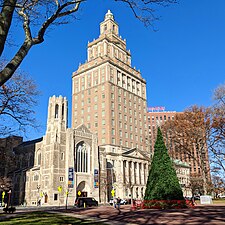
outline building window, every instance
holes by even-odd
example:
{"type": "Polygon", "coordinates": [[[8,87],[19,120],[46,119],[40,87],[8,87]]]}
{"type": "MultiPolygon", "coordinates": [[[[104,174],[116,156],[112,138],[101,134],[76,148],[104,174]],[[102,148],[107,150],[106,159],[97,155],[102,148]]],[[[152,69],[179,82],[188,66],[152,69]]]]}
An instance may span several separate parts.
{"type": "Polygon", "coordinates": [[[55,106],[55,118],[58,118],[59,105],[57,103],[55,106]]]}
{"type": "Polygon", "coordinates": [[[80,172],[87,173],[88,171],[89,154],[88,151],[86,144],[83,141],[79,143],[76,148],[76,172],[80,172]]]}
{"type": "Polygon", "coordinates": [[[60,182],[63,182],[64,181],[64,177],[62,176],[60,176],[59,179],[60,182]]]}
{"type": "Polygon", "coordinates": [[[38,152],[37,157],[37,165],[41,165],[41,152],[38,152]]]}
{"type": "Polygon", "coordinates": [[[54,201],[57,201],[58,199],[58,194],[54,194],[54,201]]]}
{"type": "Polygon", "coordinates": [[[111,99],[114,99],[114,93],[111,93],[111,99]]]}
{"type": "Polygon", "coordinates": [[[35,174],[33,178],[34,181],[38,181],[39,179],[39,175],[37,174],[35,174]]]}
{"type": "Polygon", "coordinates": [[[64,153],[61,153],[61,160],[64,160],[64,153]]]}

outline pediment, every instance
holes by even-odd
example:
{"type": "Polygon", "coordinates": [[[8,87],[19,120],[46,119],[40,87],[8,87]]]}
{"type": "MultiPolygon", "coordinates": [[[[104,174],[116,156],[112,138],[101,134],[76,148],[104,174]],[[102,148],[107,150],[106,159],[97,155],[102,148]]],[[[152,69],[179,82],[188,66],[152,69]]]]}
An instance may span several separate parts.
{"type": "Polygon", "coordinates": [[[77,126],[75,130],[80,131],[84,133],[91,133],[91,131],[83,124],[79,125],[78,128],[77,126]]]}
{"type": "Polygon", "coordinates": [[[146,160],[150,160],[150,159],[146,153],[137,149],[138,148],[135,148],[128,150],[122,153],[122,156],[126,157],[135,158],[146,160]]]}

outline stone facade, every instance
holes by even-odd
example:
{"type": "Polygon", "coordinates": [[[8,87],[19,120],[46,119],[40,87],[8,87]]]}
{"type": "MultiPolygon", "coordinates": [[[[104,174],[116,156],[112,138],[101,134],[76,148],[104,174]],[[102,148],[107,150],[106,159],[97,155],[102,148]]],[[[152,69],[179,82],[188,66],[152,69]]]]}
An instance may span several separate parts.
{"type": "Polygon", "coordinates": [[[23,161],[22,163],[14,173],[13,184],[14,182],[14,198],[17,204],[21,204],[25,201],[27,205],[36,205],[39,200],[42,205],[62,205],[67,201],[69,205],[73,205],[78,192],[79,190],[82,196],[91,196],[99,200],[99,184],[94,188],[94,173],[96,170],[99,174],[97,137],[93,134],[83,125],[78,126],[76,129],[71,129],[67,128],[67,111],[68,111],[66,98],[53,96],[49,100],[47,130],[45,135],[43,138],[29,142],[25,142],[14,149],[18,159],[20,159],[22,154],[30,155],[28,162],[33,162],[29,165],[23,161]]]}

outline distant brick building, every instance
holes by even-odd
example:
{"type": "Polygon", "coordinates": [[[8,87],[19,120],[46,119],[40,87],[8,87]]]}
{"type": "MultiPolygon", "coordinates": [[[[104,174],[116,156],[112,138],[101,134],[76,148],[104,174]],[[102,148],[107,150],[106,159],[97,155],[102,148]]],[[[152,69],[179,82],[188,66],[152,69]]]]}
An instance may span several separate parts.
{"type": "MultiPolygon", "coordinates": [[[[151,147],[151,151],[154,151],[154,145],[156,140],[157,130],[158,126],[159,126],[163,125],[166,121],[170,120],[174,120],[177,114],[181,114],[183,112],[157,110],[156,110],[151,111],[147,112],[147,116],[149,137],[149,142],[151,147]]],[[[193,144],[193,148],[194,156],[195,154],[197,161],[192,158],[187,154],[182,153],[178,150],[175,150],[173,141],[168,135],[164,136],[164,140],[170,155],[173,160],[178,160],[189,165],[190,165],[190,176],[194,176],[201,177],[202,173],[202,170],[200,164],[198,163],[200,159],[198,154],[197,153],[195,146],[193,144]]],[[[207,169],[208,172],[206,177],[209,182],[211,180],[210,175],[210,170],[209,163],[207,146],[205,147],[204,158],[204,165],[207,169]]]]}

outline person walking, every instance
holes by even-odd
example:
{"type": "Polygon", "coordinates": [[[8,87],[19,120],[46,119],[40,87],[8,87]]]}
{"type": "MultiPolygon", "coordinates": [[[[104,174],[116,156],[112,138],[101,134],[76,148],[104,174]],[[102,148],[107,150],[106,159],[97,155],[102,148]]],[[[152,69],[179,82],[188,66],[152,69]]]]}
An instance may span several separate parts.
{"type": "Polygon", "coordinates": [[[116,205],[117,203],[117,208],[119,212],[120,215],[121,212],[120,207],[121,201],[120,197],[117,198],[117,202],[116,205]]]}
{"type": "Polygon", "coordinates": [[[115,209],[117,208],[117,198],[114,198],[113,200],[113,204],[115,209]]]}

